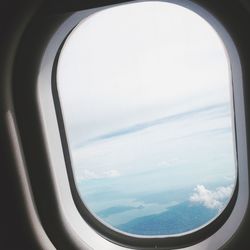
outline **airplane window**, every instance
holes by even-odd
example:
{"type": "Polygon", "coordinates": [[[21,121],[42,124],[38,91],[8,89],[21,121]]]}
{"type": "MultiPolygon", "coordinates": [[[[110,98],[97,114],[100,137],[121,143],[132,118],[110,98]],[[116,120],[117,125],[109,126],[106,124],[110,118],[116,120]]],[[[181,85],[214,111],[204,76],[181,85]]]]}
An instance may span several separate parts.
{"type": "Polygon", "coordinates": [[[156,1],[147,1],[111,7],[91,15],[76,26],[65,41],[59,56],[57,68],[57,87],[66,133],[76,187],[84,205],[94,216],[106,226],[125,234],[147,237],[177,235],[197,230],[207,225],[221,214],[232,196],[237,178],[237,168],[234,132],[234,119],[230,62],[222,41],[211,25],[196,13],[184,7],[171,3],[156,1]]]}

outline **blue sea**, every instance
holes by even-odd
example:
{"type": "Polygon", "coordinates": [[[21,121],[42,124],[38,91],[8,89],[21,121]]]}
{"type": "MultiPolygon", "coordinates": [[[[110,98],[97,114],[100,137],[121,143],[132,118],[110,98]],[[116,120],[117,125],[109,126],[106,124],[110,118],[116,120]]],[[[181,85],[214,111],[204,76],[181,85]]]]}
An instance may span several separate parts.
{"type": "MultiPolygon", "coordinates": [[[[83,200],[92,213],[109,226],[126,233],[146,236],[179,234],[194,230],[205,225],[219,214],[226,205],[233,190],[233,184],[231,180],[226,180],[218,183],[206,183],[205,188],[212,194],[214,194],[223,187],[230,187],[228,194],[220,198],[221,206],[208,206],[203,202],[193,202],[190,198],[195,192],[196,186],[190,186],[183,189],[163,190],[158,192],[152,191],[136,193],[130,192],[121,192],[113,190],[111,187],[114,182],[109,180],[97,180],[95,184],[92,179],[91,183],[80,183],[79,187],[83,200]],[[90,184],[93,188],[91,192],[87,192],[90,184]],[[84,191],[86,187],[86,192],[84,191]]],[[[126,186],[124,186],[124,190],[132,188],[128,180],[126,186]]],[[[125,179],[119,181],[117,177],[117,182],[121,181],[120,184],[125,184],[125,179]]]]}

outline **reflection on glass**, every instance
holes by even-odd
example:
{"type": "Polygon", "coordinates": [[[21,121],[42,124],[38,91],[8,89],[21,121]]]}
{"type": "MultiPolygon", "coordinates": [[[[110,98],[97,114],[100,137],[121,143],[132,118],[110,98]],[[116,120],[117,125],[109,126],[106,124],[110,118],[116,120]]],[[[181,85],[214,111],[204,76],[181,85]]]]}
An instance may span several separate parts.
{"type": "Polygon", "coordinates": [[[223,211],[231,196],[235,185],[236,171],[233,130],[233,116],[230,89],[230,68],[225,49],[218,35],[210,25],[198,15],[190,10],[174,4],[163,2],[141,2],[111,8],[98,12],[80,23],[69,36],[64,45],[60,55],[57,74],[57,84],[66,130],[74,175],[78,191],[88,209],[97,217],[109,226],[126,233],[151,236],[171,235],[183,233],[202,227],[223,211]]]}

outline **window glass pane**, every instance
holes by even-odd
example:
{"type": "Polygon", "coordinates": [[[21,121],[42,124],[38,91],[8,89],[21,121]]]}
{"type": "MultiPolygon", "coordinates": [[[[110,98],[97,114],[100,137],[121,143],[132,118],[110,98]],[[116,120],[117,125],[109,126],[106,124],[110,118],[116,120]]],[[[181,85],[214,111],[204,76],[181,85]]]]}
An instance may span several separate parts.
{"type": "Polygon", "coordinates": [[[154,1],[122,5],[102,10],[84,20],[71,32],[62,49],[59,59],[57,71],[57,85],[66,131],[76,185],[83,202],[94,215],[109,226],[126,233],[148,236],[181,234],[202,227],[221,213],[232,196],[236,178],[236,168],[233,114],[231,92],[231,74],[229,60],[223,44],[215,30],[201,17],[189,9],[171,3],[154,1]]]}

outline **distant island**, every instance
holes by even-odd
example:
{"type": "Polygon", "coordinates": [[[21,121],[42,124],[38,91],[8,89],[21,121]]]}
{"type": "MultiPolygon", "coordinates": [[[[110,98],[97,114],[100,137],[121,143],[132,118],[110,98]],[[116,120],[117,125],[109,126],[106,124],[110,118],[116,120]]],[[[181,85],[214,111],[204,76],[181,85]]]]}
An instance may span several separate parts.
{"type": "Polygon", "coordinates": [[[117,229],[131,234],[148,235],[166,235],[177,234],[185,232],[196,229],[205,224],[212,219],[218,214],[218,209],[210,209],[198,204],[193,204],[187,201],[174,206],[170,207],[163,213],[140,217],[133,220],[125,224],[117,226],[117,229]]]}

